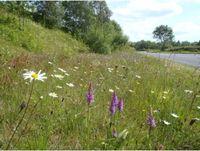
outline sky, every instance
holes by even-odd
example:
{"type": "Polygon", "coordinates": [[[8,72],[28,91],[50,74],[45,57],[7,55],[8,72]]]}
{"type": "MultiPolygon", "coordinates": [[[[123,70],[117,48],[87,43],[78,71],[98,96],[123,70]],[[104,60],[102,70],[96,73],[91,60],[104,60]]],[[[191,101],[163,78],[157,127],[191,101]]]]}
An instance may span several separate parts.
{"type": "Polygon", "coordinates": [[[149,40],[155,40],[152,33],[156,26],[158,26],[162,24],[170,26],[173,30],[175,36],[175,40],[185,41],[189,41],[191,42],[200,40],[200,0],[106,0],[108,6],[111,10],[113,14],[111,18],[119,23],[123,30],[124,34],[129,37],[130,41],[149,40]]]}

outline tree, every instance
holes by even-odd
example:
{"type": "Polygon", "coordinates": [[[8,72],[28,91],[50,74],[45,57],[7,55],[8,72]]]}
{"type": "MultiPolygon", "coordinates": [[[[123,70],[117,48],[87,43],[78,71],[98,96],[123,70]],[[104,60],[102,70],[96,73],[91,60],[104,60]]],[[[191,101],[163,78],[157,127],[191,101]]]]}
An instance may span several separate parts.
{"type": "Polygon", "coordinates": [[[154,31],[153,32],[153,38],[154,38],[160,41],[161,43],[161,50],[164,50],[167,44],[170,44],[173,40],[174,36],[172,28],[166,25],[161,25],[157,27],[156,27],[154,31]]]}
{"type": "Polygon", "coordinates": [[[38,22],[42,23],[45,27],[51,28],[56,27],[60,27],[62,23],[62,18],[63,13],[64,13],[60,2],[52,1],[37,1],[34,3],[36,10],[33,15],[33,19],[38,22]]]}
{"type": "Polygon", "coordinates": [[[93,11],[92,6],[91,6],[89,1],[63,1],[63,5],[65,13],[63,18],[64,22],[63,28],[67,31],[72,33],[73,35],[77,35],[81,37],[89,29],[90,25],[94,22],[95,18],[93,11]]]}

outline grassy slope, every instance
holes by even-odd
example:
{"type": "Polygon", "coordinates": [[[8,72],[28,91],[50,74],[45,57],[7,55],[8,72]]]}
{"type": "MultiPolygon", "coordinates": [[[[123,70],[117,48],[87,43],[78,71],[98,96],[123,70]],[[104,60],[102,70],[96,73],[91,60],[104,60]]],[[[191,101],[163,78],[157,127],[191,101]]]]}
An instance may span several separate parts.
{"type": "Polygon", "coordinates": [[[13,55],[15,55],[25,51],[42,53],[40,52],[57,53],[61,53],[67,55],[74,53],[76,53],[82,51],[88,51],[88,49],[83,43],[76,40],[69,34],[63,32],[58,30],[52,29],[47,29],[36,23],[28,19],[24,19],[24,26],[22,19],[21,19],[20,23],[18,17],[12,14],[8,13],[3,9],[0,8],[0,14],[1,12],[0,21],[0,43],[1,47],[0,49],[1,55],[9,55],[7,54],[6,54],[8,49],[13,55]]]}
{"type": "MultiPolygon", "coordinates": [[[[200,124],[196,121],[191,127],[189,124],[192,118],[199,117],[200,110],[196,108],[200,105],[200,101],[199,97],[195,97],[199,92],[199,72],[192,69],[186,69],[186,67],[174,65],[169,62],[160,61],[154,58],[142,56],[138,54],[130,52],[120,52],[110,55],[85,54],[65,55],[70,51],[67,47],[81,49],[86,48],[83,44],[71,39],[71,41],[59,37],[66,36],[59,31],[49,30],[43,28],[36,24],[29,21],[33,26],[29,27],[24,34],[28,32],[41,34],[35,38],[36,44],[41,43],[42,49],[38,52],[36,48],[31,52],[27,53],[27,48],[20,46],[22,39],[21,31],[15,30],[8,25],[0,25],[1,31],[6,28],[13,33],[8,36],[5,35],[0,37],[1,47],[1,54],[0,74],[0,148],[5,148],[13,130],[22,115],[19,111],[19,107],[22,102],[27,100],[30,90],[31,85],[21,77],[25,69],[34,70],[41,70],[46,73],[48,78],[45,82],[35,81],[33,93],[28,111],[11,144],[11,148],[16,149],[155,149],[162,145],[167,149],[199,149],[200,145],[200,124]],[[125,103],[124,111],[120,114],[118,111],[115,117],[115,126],[109,129],[110,115],[108,110],[112,94],[108,91],[111,89],[116,90],[118,97],[124,99],[125,103]],[[157,126],[152,132],[150,136],[148,134],[148,127],[146,124],[146,118],[150,104],[154,110],[160,110],[154,114],[157,126]],[[90,109],[90,120],[88,121],[87,103],[85,97],[89,82],[92,82],[94,89],[95,101],[90,109]],[[114,129],[119,133],[127,128],[128,134],[125,139],[111,137],[111,130],[114,129]],[[59,74],[64,75],[64,79],[60,80],[52,77],[51,74],[59,74]],[[59,97],[54,99],[47,95],[51,92],[56,92],[59,97]],[[57,67],[65,68],[69,76],[63,74],[57,67]],[[54,37],[55,41],[51,40],[51,45],[45,45],[50,37],[54,37]],[[9,37],[15,35],[21,40],[10,40],[9,37]],[[169,114],[173,112],[178,114],[179,118],[174,118],[169,114]],[[188,94],[183,91],[187,89],[191,90],[195,93],[188,94]],[[171,125],[164,125],[163,120],[169,121],[171,125]],[[74,87],[67,86],[66,83],[73,83],[74,87]],[[194,100],[191,112],[190,110],[190,103],[194,100]],[[58,85],[64,87],[61,89],[56,88],[58,85]],[[62,47],[66,46],[66,51],[63,51],[62,47]],[[59,56],[53,53],[59,51],[59,56]],[[136,75],[142,76],[137,79],[136,75]],[[51,61],[53,65],[47,63],[51,61]],[[41,95],[45,98],[40,99],[41,95]],[[46,35],[50,35],[47,39],[46,35]],[[111,68],[110,73],[108,68],[111,68]],[[168,92],[166,95],[164,91],[168,92]]],[[[27,45],[29,45],[29,41],[26,41],[27,45]]],[[[71,38],[68,34],[66,37],[71,38]]]]}

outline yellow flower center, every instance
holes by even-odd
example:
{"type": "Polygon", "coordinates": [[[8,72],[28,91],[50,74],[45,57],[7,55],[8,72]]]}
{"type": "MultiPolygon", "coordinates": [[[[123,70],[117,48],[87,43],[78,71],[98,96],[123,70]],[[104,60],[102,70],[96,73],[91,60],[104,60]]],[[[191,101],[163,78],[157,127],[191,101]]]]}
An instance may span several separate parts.
{"type": "Polygon", "coordinates": [[[38,74],[37,73],[33,73],[31,76],[32,78],[37,79],[38,78],[38,74]]]}

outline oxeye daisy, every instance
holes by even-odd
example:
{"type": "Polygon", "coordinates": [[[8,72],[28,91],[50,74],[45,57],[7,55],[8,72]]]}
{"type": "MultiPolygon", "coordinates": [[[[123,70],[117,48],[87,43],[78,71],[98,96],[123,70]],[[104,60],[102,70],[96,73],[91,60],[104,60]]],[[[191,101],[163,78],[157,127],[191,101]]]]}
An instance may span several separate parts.
{"type": "Polygon", "coordinates": [[[163,123],[166,125],[170,125],[172,123],[167,122],[169,121],[163,120],[163,123]]]}
{"type": "Polygon", "coordinates": [[[27,71],[27,72],[23,74],[24,79],[27,80],[25,79],[30,79],[30,82],[34,80],[36,80],[45,81],[43,80],[48,78],[45,76],[45,73],[41,73],[41,70],[37,73],[33,71],[27,71]]]}
{"type": "Polygon", "coordinates": [[[70,87],[74,87],[74,84],[72,83],[66,83],[66,85],[70,87]]]}
{"type": "Polygon", "coordinates": [[[175,117],[173,118],[177,118],[180,117],[176,114],[175,113],[171,113],[171,116],[175,117]]]}
{"type": "Polygon", "coordinates": [[[49,96],[55,98],[57,98],[58,97],[56,93],[55,92],[51,92],[50,94],[49,92],[49,96]]]}

